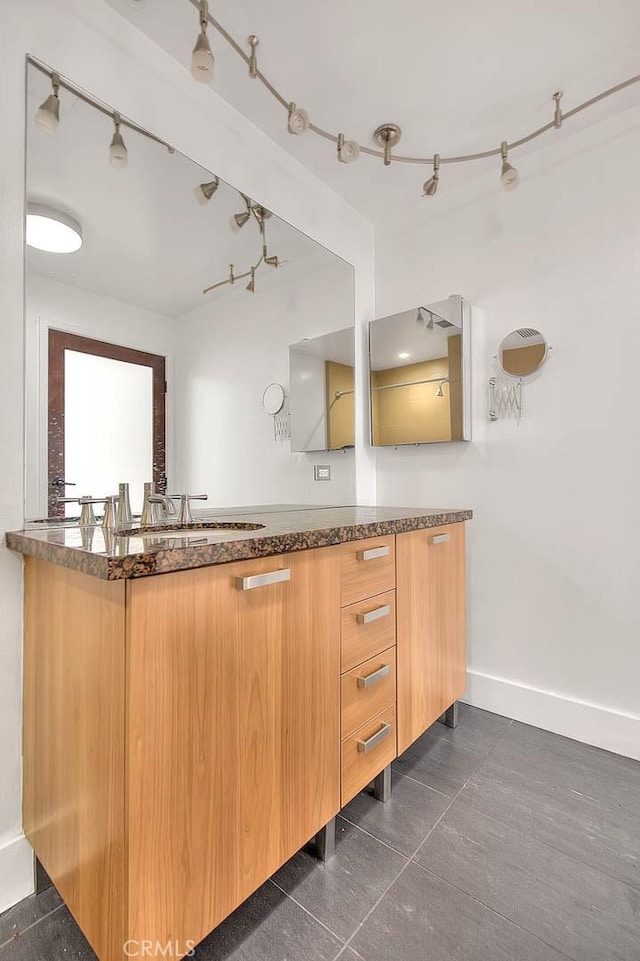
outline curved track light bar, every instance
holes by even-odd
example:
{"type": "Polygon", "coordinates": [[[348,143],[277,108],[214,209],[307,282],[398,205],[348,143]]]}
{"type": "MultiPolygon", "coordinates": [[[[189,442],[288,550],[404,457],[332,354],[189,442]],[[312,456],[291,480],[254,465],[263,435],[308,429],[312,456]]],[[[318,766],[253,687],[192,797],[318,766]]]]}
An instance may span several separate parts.
{"type": "MultiPolygon", "coordinates": [[[[560,115],[562,123],[604,99],[640,82],[640,73],[608,89],[560,115]]],[[[439,160],[440,165],[471,162],[501,156],[503,149],[499,146],[496,148],[465,155],[447,157],[440,155],[439,160]]],[[[557,109],[551,121],[528,134],[514,141],[507,141],[507,149],[511,151],[541,136],[550,130],[558,128],[559,115],[557,109]]],[[[251,58],[217,19],[209,13],[208,19],[210,24],[223,38],[246,64],[251,67],[251,58]]],[[[251,76],[259,80],[288,113],[292,101],[284,97],[254,63],[251,76]]],[[[435,156],[423,157],[404,156],[393,154],[393,162],[433,166],[435,156]]],[[[308,129],[337,145],[340,135],[331,133],[310,121],[308,129]]],[[[385,160],[385,151],[360,145],[360,153],[385,160]]],[[[200,9],[198,0],[186,0],[193,8],[200,9]]]]}

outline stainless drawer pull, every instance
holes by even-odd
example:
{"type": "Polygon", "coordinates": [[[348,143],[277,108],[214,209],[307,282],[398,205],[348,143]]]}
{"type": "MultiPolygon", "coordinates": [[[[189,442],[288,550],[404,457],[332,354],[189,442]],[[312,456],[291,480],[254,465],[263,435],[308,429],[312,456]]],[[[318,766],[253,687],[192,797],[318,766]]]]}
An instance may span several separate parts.
{"type": "Polygon", "coordinates": [[[357,676],[357,687],[363,689],[367,689],[390,674],[390,664],[384,664],[383,666],[366,676],[357,676]]]}
{"type": "Polygon", "coordinates": [[[391,725],[388,723],[383,723],[377,732],[364,741],[360,740],[357,741],[357,748],[358,752],[366,754],[389,735],[391,731],[391,725]]]}
{"type": "Polygon", "coordinates": [[[384,605],[366,613],[359,613],[356,615],[356,619],[359,624],[368,624],[386,616],[390,615],[391,609],[389,605],[384,605]]]}
{"type": "Polygon", "coordinates": [[[448,543],[450,539],[450,536],[447,532],[442,534],[435,535],[428,537],[429,544],[434,545],[448,543]]]}
{"type": "Polygon", "coordinates": [[[390,546],[382,546],[357,552],[358,560],[367,561],[387,556],[390,554],[390,546]]]}
{"type": "Polygon", "coordinates": [[[291,573],[290,569],[283,569],[267,573],[245,577],[239,577],[235,579],[235,585],[237,589],[244,591],[266,586],[291,580],[291,573]]]}

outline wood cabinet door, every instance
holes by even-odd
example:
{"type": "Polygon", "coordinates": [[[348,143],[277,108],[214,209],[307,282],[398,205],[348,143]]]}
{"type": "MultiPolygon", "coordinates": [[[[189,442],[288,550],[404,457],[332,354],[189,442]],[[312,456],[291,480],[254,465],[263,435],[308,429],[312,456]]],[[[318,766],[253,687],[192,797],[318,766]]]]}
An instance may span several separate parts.
{"type": "Polygon", "coordinates": [[[336,814],[340,806],[340,567],[337,551],[330,548],[133,580],[129,585],[128,622],[128,691],[129,929],[132,939],[178,943],[180,954],[207,934],[336,814]],[[288,570],[291,579],[256,586],[242,579],[288,570]]]}
{"type": "Polygon", "coordinates": [[[397,577],[397,664],[398,692],[397,696],[398,752],[402,753],[464,692],[466,681],[465,524],[457,524],[396,535],[397,577]]]}

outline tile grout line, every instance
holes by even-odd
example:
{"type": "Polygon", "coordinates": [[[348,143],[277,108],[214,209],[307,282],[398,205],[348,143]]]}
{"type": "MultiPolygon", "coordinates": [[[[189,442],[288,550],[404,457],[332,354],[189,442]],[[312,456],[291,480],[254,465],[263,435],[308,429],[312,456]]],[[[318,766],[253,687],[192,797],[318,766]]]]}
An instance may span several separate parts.
{"type": "Polygon", "coordinates": [[[347,823],[368,837],[374,840],[378,843],[386,847],[387,849],[400,856],[405,860],[410,859],[410,856],[394,847],[387,842],[379,838],[344,815],[340,813],[339,817],[347,823]]]}
{"type": "MultiPolygon", "coordinates": [[[[525,833],[518,828],[513,827],[510,823],[483,811],[472,808],[472,810],[481,815],[488,818],[496,823],[501,824],[523,835],[524,837],[553,851],[571,859],[611,879],[627,886],[635,891],[640,891],[640,882],[629,881],[612,874],[600,867],[596,867],[575,854],[570,854],[562,849],[550,843],[546,840],[541,840],[525,833]]],[[[478,766],[472,773],[465,784],[464,787],[472,780],[486,761],[487,761],[494,750],[505,738],[501,735],[486,756],[478,766]]],[[[610,810],[615,810],[598,799],[594,798],[599,804],[610,810]]],[[[512,718],[511,724],[515,723],[512,718]]]]}
{"type": "Polygon", "coordinates": [[[269,880],[276,888],[279,891],[300,908],[310,917],[321,926],[333,937],[340,943],[340,952],[346,946],[347,942],[327,925],[327,924],[313,914],[306,906],[301,903],[294,897],[280,886],[277,882],[270,878],[269,880]]]}
{"type": "Polygon", "coordinates": [[[63,902],[51,910],[34,921],[25,928],[20,930],[17,936],[13,935],[5,941],[0,944],[0,952],[9,945],[10,945],[18,941],[27,933],[43,921],[49,918],[65,906],[63,902]]]}
{"type": "Polygon", "coordinates": [[[568,852],[546,840],[541,839],[527,833],[505,820],[478,808],[471,807],[470,812],[477,814],[520,834],[525,838],[540,846],[579,863],[593,871],[630,888],[640,894],[640,880],[627,880],[585,860],[577,854],[568,852]]]}
{"type": "Polygon", "coordinates": [[[502,738],[500,737],[495,742],[487,754],[473,770],[460,788],[451,800],[445,809],[432,826],[408,860],[375,903],[351,935],[344,944],[344,949],[350,946],[352,941],[361,930],[366,922],[393,886],[407,869],[411,863],[419,866],[414,859],[419,851],[442,820],[446,815],[481,765],[487,759],[494,749],[496,745],[502,738]]]}
{"type": "Polygon", "coordinates": [[[564,951],[521,924],[482,901],[450,880],[443,877],[433,870],[424,866],[417,861],[412,861],[413,864],[426,874],[439,881],[453,888],[486,910],[500,918],[506,922],[550,948],[569,961],[581,961],[581,959],[568,954],[564,951]]]}
{"type": "MultiPolygon", "coordinates": [[[[405,858],[405,863],[397,874],[391,881],[354,931],[347,940],[343,942],[343,946],[334,961],[349,947],[352,941],[362,928],[373,912],[410,864],[417,864],[414,859],[420,849],[450,809],[481,765],[486,760],[496,746],[495,742],[487,753],[473,770],[454,796],[449,799],[449,803],[410,856],[400,855],[405,858]]],[[[284,894],[301,907],[316,921],[337,937],[328,927],[309,910],[300,905],[298,901],[290,895],[283,891],[284,894]]],[[[378,841],[380,840],[369,834],[357,825],[353,825],[367,835],[378,841]]],[[[380,842],[392,850],[396,853],[401,854],[384,842],[380,842]]],[[[412,778],[408,778],[420,784],[424,787],[430,787],[419,782],[412,778]]],[[[279,890],[283,890],[276,882],[272,882],[279,890]]],[[[436,793],[440,794],[444,797],[450,797],[438,791],[436,793]]],[[[353,823],[344,818],[349,824],[353,823]]],[[[496,743],[502,739],[498,738],[496,743]]],[[[437,789],[429,788],[434,791],[437,789]]],[[[408,776],[403,774],[400,776],[408,776]]]]}
{"type": "Polygon", "coordinates": [[[464,789],[466,782],[451,800],[445,809],[422,840],[411,856],[383,892],[349,938],[345,943],[345,948],[349,947],[352,941],[389,891],[407,869],[420,849],[447,813],[459,795],[464,789]]]}

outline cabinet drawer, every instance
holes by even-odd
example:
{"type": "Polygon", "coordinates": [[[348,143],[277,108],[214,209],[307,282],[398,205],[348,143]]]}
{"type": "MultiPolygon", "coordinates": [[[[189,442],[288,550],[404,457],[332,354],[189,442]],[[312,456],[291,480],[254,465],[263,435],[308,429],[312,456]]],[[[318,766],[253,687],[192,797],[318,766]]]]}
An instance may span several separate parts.
{"type": "Polygon", "coordinates": [[[396,713],[394,704],[358,729],[355,733],[342,743],[341,751],[342,761],[342,791],[341,802],[343,807],[396,757],[396,713]]]}
{"type": "Polygon", "coordinates": [[[371,538],[347,543],[342,546],[341,580],[342,590],[342,606],[346,606],[360,600],[395,588],[395,536],[371,538]]]}
{"type": "Polygon", "coordinates": [[[342,609],[342,639],[341,672],[347,671],[369,658],[395,644],[396,630],[396,595],[394,590],[356,603],[342,609]]]}
{"type": "Polygon", "coordinates": [[[343,740],[372,718],[396,701],[396,651],[395,646],[371,658],[342,676],[341,681],[341,739],[343,740]]]}

